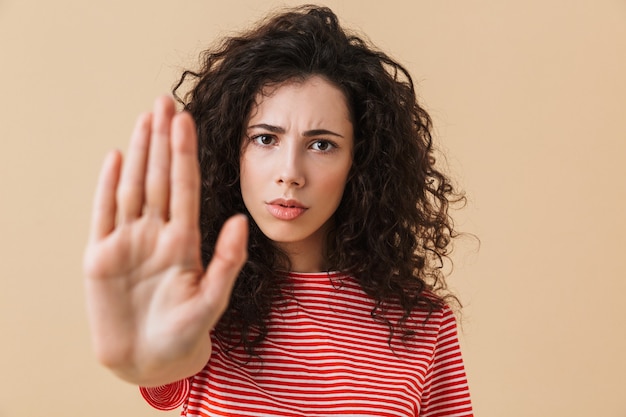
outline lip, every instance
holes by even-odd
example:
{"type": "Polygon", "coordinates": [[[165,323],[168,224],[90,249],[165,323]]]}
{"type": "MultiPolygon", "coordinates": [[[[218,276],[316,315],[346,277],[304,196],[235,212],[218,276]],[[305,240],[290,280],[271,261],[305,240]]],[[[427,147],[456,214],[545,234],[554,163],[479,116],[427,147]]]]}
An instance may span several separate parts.
{"type": "Polygon", "coordinates": [[[298,201],[293,199],[287,199],[279,198],[266,203],[266,207],[269,213],[276,218],[280,220],[293,220],[297,218],[303,214],[308,208],[298,201]]]}

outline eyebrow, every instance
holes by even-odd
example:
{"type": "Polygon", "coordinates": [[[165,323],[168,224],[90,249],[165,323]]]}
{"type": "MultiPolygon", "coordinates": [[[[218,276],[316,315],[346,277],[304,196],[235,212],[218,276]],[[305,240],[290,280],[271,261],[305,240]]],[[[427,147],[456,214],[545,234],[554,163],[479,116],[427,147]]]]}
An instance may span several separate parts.
{"type": "MultiPolygon", "coordinates": [[[[248,130],[257,128],[260,129],[264,129],[269,131],[273,133],[278,133],[282,134],[285,133],[285,129],[279,126],[269,125],[271,124],[260,123],[262,124],[257,124],[248,126],[248,130]]],[[[303,136],[308,137],[323,135],[330,135],[344,138],[341,134],[325,129],[314,129],[303,132],[303,136]]]]}

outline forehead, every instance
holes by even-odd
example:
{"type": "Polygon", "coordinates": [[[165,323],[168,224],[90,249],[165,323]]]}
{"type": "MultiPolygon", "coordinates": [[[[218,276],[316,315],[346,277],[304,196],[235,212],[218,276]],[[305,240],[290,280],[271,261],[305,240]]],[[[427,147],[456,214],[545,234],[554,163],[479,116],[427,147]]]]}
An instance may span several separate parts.
{"type": "Polygon", "coordinates": [[[274,118],[300,116],[308,115],[309,117],[316,116],[327,122],[343,123],[347,121],[352,124],[351,110],[346,96],[342,90],[322,76],[311,76],[304,79],[292,79],[279,83],[266,84],[256,95],[254,103],[247,119],[249,123],[262,118],[274,118]]]}

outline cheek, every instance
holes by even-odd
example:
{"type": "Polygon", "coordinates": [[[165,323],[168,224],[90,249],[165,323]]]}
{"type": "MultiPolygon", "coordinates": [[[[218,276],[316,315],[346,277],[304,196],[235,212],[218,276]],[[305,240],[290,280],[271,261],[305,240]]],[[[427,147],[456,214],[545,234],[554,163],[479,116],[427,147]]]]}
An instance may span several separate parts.
{"type": "Polygon", "coordinates": [[[343,191],[345,187],[345,179],[342,175],[337,177],[333,178],[328,181],[327,186],[329,190],[332,190],[333,194],[339,195],[343,194],[343,191]]]}
{"type": "Polygon", "coordinates": [[[347,180],[348,173],[349,169],[340,169],[342,170],[327,171],[327,174],[322,178],[320,178],[320,187],[326,191],[328,195],[337,200],[337,203],[341,199],[347,180]]]}
{"type": "Polygon", "coordinates": [[[255,178],[258,182],[258,178],[259,178],[255,169],[256,166],[243,156],[240,162],[240,183],[242,195],[245,203],[249,198],[251,193],[253,193],[256,188],[255,183],[255,178]]]}
{"type": "Polygon", "coordinates": [[[249,151],[246,155],[242,155],[240,162],[240,184],[242,197],[244,204],[249,212],[253,214],[259,210],[258,203],[264,199],[269,184],[271,184],[271,162],[270,158],[259,157],[258,154],[249,151]]]}
{"type": "Polygon", "coordinates": [[[262,170],[261,166],[263,161],[263,159],[256,157],[254,152],[247,151],[242,154],[240,161],[240,174],[242,181],[250,182],[254,180],[262,170]]]}

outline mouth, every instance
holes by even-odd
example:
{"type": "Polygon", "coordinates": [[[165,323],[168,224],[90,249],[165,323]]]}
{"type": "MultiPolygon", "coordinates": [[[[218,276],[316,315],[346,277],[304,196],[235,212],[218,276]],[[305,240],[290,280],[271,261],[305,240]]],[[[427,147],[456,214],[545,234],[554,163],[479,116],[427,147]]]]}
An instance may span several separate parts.
{"type": "Polygon", "coordinates": [[[285,199],[279,198],[281,199],[276,199],[269,202],[267,204],[271,205],[278,206],[285,208],[292,208],[307,209],[307,207],[298,201],[293,199],[285,199]]]}
{"type": "Polygon", "coordinates": [[[296,200],[288,199],[277,199],[266,203],[266,207],[269,213],[276,218],[280,220],[293,220],[297,218],[305,212],[308,208],[301,203],[296,200]]]}

